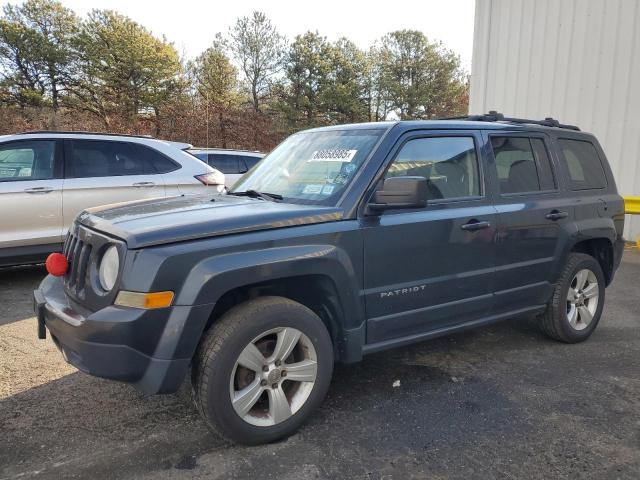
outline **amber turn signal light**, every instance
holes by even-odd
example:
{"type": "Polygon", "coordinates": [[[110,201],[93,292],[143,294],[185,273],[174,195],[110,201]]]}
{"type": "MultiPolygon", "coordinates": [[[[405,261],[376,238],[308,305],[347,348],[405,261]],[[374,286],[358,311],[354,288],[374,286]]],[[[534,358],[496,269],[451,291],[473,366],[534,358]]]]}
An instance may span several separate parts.
{"type": "Polygon", "coordinates": [[[148,293],[142,292],[120,291],[117,296],[114,304],[120,306],[144,309],[153,309],[169,307],[172,303],[175,294],[171,291],[153,292],[148,293]]]}

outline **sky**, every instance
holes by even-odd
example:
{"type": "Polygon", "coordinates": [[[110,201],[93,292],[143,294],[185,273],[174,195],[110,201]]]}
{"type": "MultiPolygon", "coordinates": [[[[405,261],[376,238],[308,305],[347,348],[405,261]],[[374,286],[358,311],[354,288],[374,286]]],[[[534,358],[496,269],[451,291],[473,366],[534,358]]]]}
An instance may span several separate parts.
{"type": "MultiPolygon", "coordinates": [[[[311,1],[307,0],[211,0],[207,1],[187,0],[174,1],[154,0],[61,0],[64,4],[83,17],[93,8],[116,10],[130,17],[150,30],[157,36],[165,35],[181,53],[190,58],[195,57],[211,44],[217,32],[227,33],[237,18],[258,10],[265,12],[279,31],[291,40],[297,35],[309,30],[318,32],[332,41],[344,36],[352,40],[361,48],[366,49],[378,38],[391,31],[401,29],[415,29],[424,32],[430,40],[442,41],[444,46],[460,54],[462,67],[470,73],[473,40],[474,0],[401,0],[381,2],[377,0],[362,1],[336,0],[311,1]]],[[[9,3],[20,3],[20,0],[13,0],[9,3]]],[[[0,1],[3,6],[7,1],[0,1]]]]}

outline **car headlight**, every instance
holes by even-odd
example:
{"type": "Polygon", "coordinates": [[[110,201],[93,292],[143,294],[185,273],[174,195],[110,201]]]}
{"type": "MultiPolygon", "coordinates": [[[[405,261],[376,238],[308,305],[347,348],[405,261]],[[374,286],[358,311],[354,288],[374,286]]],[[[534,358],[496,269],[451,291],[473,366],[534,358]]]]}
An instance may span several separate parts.
{"type": "Polygon", "coordinates": [[[99,279],[101,286],[104,290],[109,291],[114,288],[117,278],[120,260],[118,251],[116,247],[112,245],[104,253],[100,262],[99,271],[99,279]]]}

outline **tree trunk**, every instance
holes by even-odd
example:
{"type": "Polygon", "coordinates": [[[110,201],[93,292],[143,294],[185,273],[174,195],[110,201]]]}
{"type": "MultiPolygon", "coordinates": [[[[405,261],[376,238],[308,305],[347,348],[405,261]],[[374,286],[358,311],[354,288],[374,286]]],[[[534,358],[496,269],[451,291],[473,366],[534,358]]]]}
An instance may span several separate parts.
{"type": "Polygon", "coordinates": [[[224,113],[222,109],[219,109],[219,113],[218,115],[220,131],[221,138],[222,148],[227,148],[227,142],[226,127],[224,117],[224,113]]]}
{"type": "Polygon", "coordinates": [[[54,112],[58,111],[59,105],[59,97],[58,86],[55,73],[55,66],[50,63],[48,67],[49,80],[51,85],[52,105],[54,112]]]}
{"type": "Polygon", "coordinates": [[[252,98],[253,104],[255,111],[259,113],[260,111],[258,94],[257,89],[257,82],[255,79],[252,83],[252,98]]]}
{"type": "Polygon", "coordinates": [[[57,111],[54,107],[53,112],[51,118],[51,120],[49,124],[49,128],[52,130],[57,130],[57,111]]]}

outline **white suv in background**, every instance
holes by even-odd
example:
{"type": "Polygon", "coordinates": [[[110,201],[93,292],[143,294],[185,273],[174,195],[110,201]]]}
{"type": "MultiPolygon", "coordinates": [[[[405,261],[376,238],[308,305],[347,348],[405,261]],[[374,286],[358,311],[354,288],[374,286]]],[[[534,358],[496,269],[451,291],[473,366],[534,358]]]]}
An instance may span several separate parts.
{"type": "Polygon", "coordinates": [[[232,187],[238,179],[242,176],[264,157],[264,154],[256,151],[221,149],[199,148],[190,148],[188,152],[221,172],[225,175],[225,184],[227,188],[232,187]]]}
{"type": "Polygon", "coordinates": [[[224,174],[185,152],[192,145],[160,140],[149,137],[73,132],[30,132],[0,137],[0,266],[14,265],[42,261],[49,253],[60,249],[69,226],[78,213],[87,208],[106,204],[195,193],[220,192],[224,191],[224,174]]]}

